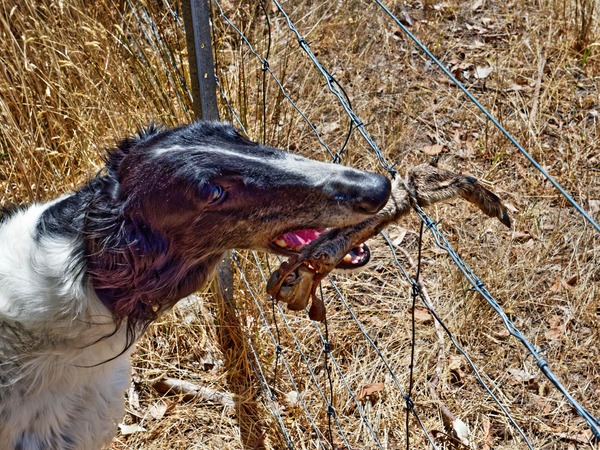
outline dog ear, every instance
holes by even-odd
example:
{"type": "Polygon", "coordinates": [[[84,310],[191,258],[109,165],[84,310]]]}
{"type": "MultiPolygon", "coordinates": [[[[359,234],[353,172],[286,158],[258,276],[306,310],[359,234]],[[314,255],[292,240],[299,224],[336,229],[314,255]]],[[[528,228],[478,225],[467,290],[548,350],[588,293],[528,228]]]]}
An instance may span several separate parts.
{"type": "Polygon", "coordinates": [[[140,144],[154,136],[164,131],[164,127],[153,123],[151,123],[145,127],[138,127],[136,133],[132,136],[124,139],[114,148],[108,151],[104,161],[110,173],[116,174],[119,166],[124,157],[129,154],[130,150],[140,144]]]}

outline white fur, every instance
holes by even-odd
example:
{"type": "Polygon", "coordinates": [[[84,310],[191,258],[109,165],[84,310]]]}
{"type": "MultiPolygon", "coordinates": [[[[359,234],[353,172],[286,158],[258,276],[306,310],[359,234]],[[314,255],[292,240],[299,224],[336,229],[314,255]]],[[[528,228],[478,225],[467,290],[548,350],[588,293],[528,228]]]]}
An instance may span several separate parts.
{"type": "Polygon", "coordinates": [[[78,243],[65,238],[44,238],[39,242],[34,241],[35,228],[42,211],[51,204],[33,205],[9,218],[0,227],[0,449],[78,449],[97,448],[109,444],[116,431],[116,425],[124,413],[123,394],[129,383],[130,373],[129,350],[110,362],[105,362],[122,352],[126,342],[124,329],[119,330],[114,336],[93,343],[116,330],[111,313],[98,299],[91,288],[83,283],[82,276],[68,266],[72,261],[72,251],[78,243]]]}

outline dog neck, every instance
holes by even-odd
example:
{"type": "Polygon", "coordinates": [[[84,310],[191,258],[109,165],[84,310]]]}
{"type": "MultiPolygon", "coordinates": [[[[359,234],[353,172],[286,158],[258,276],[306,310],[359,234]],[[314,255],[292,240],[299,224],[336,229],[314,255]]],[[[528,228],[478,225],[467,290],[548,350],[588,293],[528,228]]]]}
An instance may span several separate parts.
{"type": "Polygon", "coordinates": [[[206,285],[212,276],[215,268],[223,254],[201,254],[193,261],[186,260],[184,255],[190,252],[178,252],[178,242],[149,229],[140,230],[140,225],[126,222],[124,232],[105,236],[93,235],[86,241],[86,271],[98,297],[113,314],[117,321],[127,320],[128,326],[134,329],[143,329],[162,312],[171,308],[180,300],[206,285]]]}

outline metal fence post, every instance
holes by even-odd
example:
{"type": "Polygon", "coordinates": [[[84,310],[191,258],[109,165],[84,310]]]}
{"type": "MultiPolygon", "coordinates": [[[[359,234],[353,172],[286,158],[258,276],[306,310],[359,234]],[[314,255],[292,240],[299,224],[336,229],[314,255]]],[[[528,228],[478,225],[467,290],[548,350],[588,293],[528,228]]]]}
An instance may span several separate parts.
{"type": "MultiPolygon", "coordinates": [[[[191,87],[193,99],[193,109],[196,119],[215,121],[219,120],[219,115],[216,92],[216,84],[214,74],[214,65],[209,17],[209,0],[182,0],[182,9],[186,34],[186,41],[188,53],[191,87]]],[[[230,252],[228,251],[217,267],[216,281],[212,285],[213,293],[218,296],[225,308],[224,315],[225,324],[229,323],[235,315],[235,305],[233,297],[233,278],[230,252]]]]}

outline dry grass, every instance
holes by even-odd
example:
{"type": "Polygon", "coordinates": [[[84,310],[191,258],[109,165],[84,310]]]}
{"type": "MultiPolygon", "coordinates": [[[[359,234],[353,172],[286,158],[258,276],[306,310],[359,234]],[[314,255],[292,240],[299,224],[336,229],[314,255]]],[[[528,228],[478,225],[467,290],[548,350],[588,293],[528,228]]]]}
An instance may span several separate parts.
{"type": "MultiPolygon", "coordinates": [[[[599,237],[475,108],[402,36],[379,9],[369,2],[323,2],[295,1],[284,4],[314,52],[347,90],[354,109],[386,156],[401,168],[430,159],[422,147],[443,143],[442,164],[485,180],[511,206],[514,235],[459,201],[429,210],[449,239],[518,326],[539,349],[571,393],[598,418],[600,383],[599,237]]],[[[149,12],[168,47],[168,54],[156,54],[143,34],[151,29],[141,14],[141,25],[124,1],[120,7],[109,1],[7,1],[0,8],[0,147],[2,160],[0,182],[3,204],[47,199],[79,185],[98,169],[102,150],[150,118],[170,124],[188,120],[189,101],[178,77],[164,74],[185,65],[184,39],[168,10],[149,3],[149,12]]],[[[600,63],[593,36],[598,36],[597,7],[589,0],[540,2],[510,1],[459,2],[453,0],[403,6],[415,23],[411,29],[585,208],[598,217],[600,194],[598,139],[600,63]],[[483,80],[475,77],[476,71],[489,67],[493,70],[483,80]]],[[[274,330],[268,301],[253,256],[242,254],[236,277],[237,321],[221,317],[212,295],[202,294],[159,321],[139,343],[134,362],[136,372],[125,422],[142,424],[146,431],[116,436],[113,448],[282,448],[284,444],[246,356],[251,341],[267,380],[274,380],[275,352],[268,330],[274,330]],[[166,375],[235,394],[236,410],[156,393],[151,382],[166,375]],[[222,341],[225,327],[232,342],[222,341]],[[257,304],[265,311],[266,327],[257,304]]],[[[519,343],[505,335],[500,321],[426,234],[422,276],[437,311],[499,395],[537,448],[592,448],[584,439],[587,427],[543,377],[519,343]]],[[[441,403],[469,426],[471,448],[513,449],[525,446],[446,339],[441,342],[431,321],[417,322],[414,402],[428,430],[443,430],[441,403]],[[435,400],[426,383],[438,375],[435,400]]],[[[371,270],[350,276],[335,275],[336,283],[404,387],[408,386],[410,339],[409,288],[382,241],[376,239],[371,270]]],[[[405,446],[403,400],[381,362],[328,284],[324,286],[333,352],[354,394],[368,383],[385,382],[385,390],[360,402],[385,449],[405,446]]],[[[274,21],[270,67],[335,152],[342,148],[349,121],[281,21],[268,11],[274,21]]],[[[262,139],[261,68],[226,25],[216,20],[221,82],[251,137],[262,139]]],[[[330,159],[308,126],[283,97],[272,79],[267,86],[267,143],[317,158],[330,159]]],[[[278,315],[282,345],[294,379],[322,433],[327,434],[327,412],[289,332],[278,315]]],[[[315,435],[305,412],[281,400],[294,388],[280,362],[273,388],[279,395],[284,423],[299,448],[315,448],[315,435]]],[[[333,372],[334,403],[340,423],[353,448],[372,448],[374,444],[338,374],[333,372]]],[[[303,314],[285,314],[322,387],[328,392],[322,349],[316,328],[303,314]]],[[[246,32],[259,54],[267,52],[263,12],[231,1],[222,3],[231,19],[246,32]]],[[[344,163],[370,170],[382,170],[361,137],[355,131],[344,153],[344,163]]],[[[417,221],[412,217],[402,224],[408,231],[400,245],[415,256],[417,221]]],[[[412,448],[426,448],[424,437],[412,419],[412,448]]],[[[400,1],[392,9],[401,17],[400,1]]],[[[232,119],[223,104],[222,117],[232,119]]]]}

